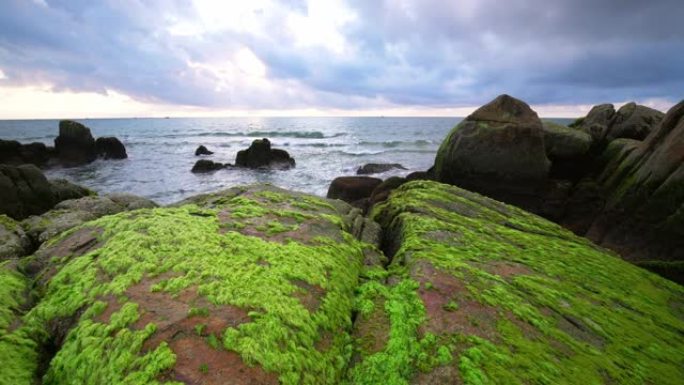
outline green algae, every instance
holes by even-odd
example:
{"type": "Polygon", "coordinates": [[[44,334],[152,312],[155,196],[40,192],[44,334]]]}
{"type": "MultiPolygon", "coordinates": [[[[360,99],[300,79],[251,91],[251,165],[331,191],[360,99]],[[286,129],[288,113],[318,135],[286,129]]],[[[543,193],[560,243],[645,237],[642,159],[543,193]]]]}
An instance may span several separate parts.
{"type": "Polygon", "coordinates": [[[11,232],[16,230],[19,226],[19,223],[13,219],[4,214],[0,214],[0,226],[4,227],[6,229],[11,232]]]}
{"type": "MultiPolygon", "coordinates": [[[[552,223],[520,210],[453,187],[419,180],[398,188],[390,200],[374,209],[373,216],[402,240],[392,263],[410,266],[424,260],[464,282],[468,295],[485,307],[495,309],[496,323],[476,320],[479,330],[492,330],[491,335],[476,335],[460,332],[438,335],[444,346],[459,353],[456,361],[464,384],[497,384],[554,383],[580,384],[612,382],[624,384],[675,384],[684,376],[683,339],[684,323],[671,309],[670,302],[684,295],[682,287],[629,264],[552,223]],[[506,266],[518,269],[511,277],[500,271],[506,266]],[[429,234],[453,234],[436,239],[429,234]]],[[[413,373],[420,369],[414,363],[413,373]]],[[[392,375],[384,372],[380,377],[392,375]]]]}
{"type": "MultiPolygon", "coordinates": [[[[1,338],[22,338],[34,345],[34,351],[25,354],[24,378],[2,375],[2,379],[11,378],[18,384],[28,384],[36,373],[37,347],[51,339],[50,325],[59,320],[71,320],[74,325],[63,324],[69,333],[51,361],[43,379],[45,383],[157,383],[176,363],[176,355],[165,341],[150,350],[142,351],[142,345],[156,333],[156,323],[148,322],[141,328],[131,326],[140,319],[141,305],[130,298],[129,289],[146,281],[153,282],[150,292],[170,294],[173,298],[188,290],[195,290],[197,295],[210,303],[212,307],[192,307],[186,317],[192,317],[211,316],[214,307],[230,306],[248,311],[249,322],[225,329],[219,338],[211,334],[204,341],[214,349],[227,349],[237,352],[248,365],[258,365],[266,371],[277,373],[282,384],[334,384],[339,382],[351,354],[350,317],[357,282],[363,259],[363,245],[344,232],[331,206],[329,212],[304,213],[285,202],[286,206],[274,205],[275,195],[261,196],[238,196],[216,203],[212,210],[189,204],[181,207],[138,210],[134,216],[122,214],[104,217],[83,225],[103,230],[99,238],[101,246],[82,255],[53,259],[48,263],[56,271],[45,287],[42,300],[24,318],[22,327],[1,338]],[[234,220],[243,221],[258,217],[282,218],[299,222],[320,221],[333,223],[342,241],[335,241],[319,235],[316,244],[307,245],[293,241],[278,243],[232,231],[223,231],[217,214],[226,209],[234,220]],[[320,288],[322,296],[316,309],[307,308],[294,293],[301,291],[296,282],[320,288]],[[105,320],[97,318],[109,305],[102,300],[112,296],[118,298],[121,308],[105,320]],[[327,343],[320,345],[322,337],[331,340],[327,343]]],[[[296,232],[298,225],[276,225],[275,221],[267,223],[273,235],[285,229],[296,232]]],[[[73,229],[49,243],[53,246],[58,245],[79,229],[73,229]]],[[[202,334],[201,326],[193,331],[202,334]]]]}

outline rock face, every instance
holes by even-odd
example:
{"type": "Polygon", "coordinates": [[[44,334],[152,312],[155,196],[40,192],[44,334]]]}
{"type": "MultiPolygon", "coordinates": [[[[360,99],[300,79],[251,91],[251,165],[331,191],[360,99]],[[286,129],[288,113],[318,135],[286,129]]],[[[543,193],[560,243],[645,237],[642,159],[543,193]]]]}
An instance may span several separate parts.
{"type": "Polygon", "coordinates": [[[288,169],[295,166],[295,161],[286,151],[278,149],[272,149],[270,141],[266,138],[254,140],[248,149],[239,151],[236,158],[235,165],[239,167],[254,168],[288,169]]]}
{"type": "Polygon", "coordinates": [[[124,145],[118,138],[114,137],[99,137],[95,142],[96,150],[99,157],[106,159],[126,159],[128,156],[124,145]]]}
{"type": "Polygon", "coordinates": [[[218,162],[214,162],[210,160],[201,159],[196,162],[190,172],[197,173],[206,173],[211,172],[228,167],[229,165],[223,164],[218,162]]]}
{"type": "Polygon", "coordinates": [[[204,145],[200,145],[196,150],[195,152],[195,156],[206,155],[212,155],[213,153],[213,152],[208,150],[204,145]]]}
{"type": "Polygon", "coordinates": [[[537,204],[536,199],[532,197],[533,202],[529,202],[531,196],[539,195],[537,191],[543,184],[549,174],[550,162],[546,155],[542,123],[535,112],[525,103],[507,95],[501,95],[466,118],[451,131],[441,145],[435,160],[435,178],[440,182],[453,184],[528,208],[537,204]]]}
{"type": "Polygon", "coordinates": [[[77,122],[68,120],[64,120],[59,122],[59,135],[55,140],[55,148],[56,154],[60,162],[65,166],[76,166],[92,162],[96,159],[97,155],[95,140],[92,135],[89,128],[77,122]]]}
{"type": "Polygon", "coordinates": [[[598,180],[606,195],[606,205],[587,233],[588,237],[601,244],[617,251],[626,258],[648,266],[652,266],[660,271],[669,266],[671,270],[667,275],[680,282],[684,282],[684,217],[682,210],[684,203],[684,100],[669,111],[655,130],[642,142],[627,142],[612,150],[609,161],[598,180]]]}
{"type": "Polygon", "coordinates": [[[396,169],[402,170],[406,170],[406,168],[400,164],[396,163],[370,163],[362,166],[357,169],[357,175],[364,175],[381,173],[396,169]]]}
{"type": "Polygon", "coordinates": [[[386,273],[359,284],[357,300],[359,312],[354,325],[355,345],[352,366],[348,371],[350,384],[405,384],[630,383],[639,372],[638,383],[678,384],[684,375],[679,352],[684,348],[684,322],[680,312],[670,302],[684,295],[684,288],[623,261],[554,224],[521,210],[461,189],[432,182],[419,181],[405,184],[397,189],[389,200],[374,209],[373,216],[384,228],[387,254],[392,259],[386,273]]]}
{"type": "Polygon", "coordinates": [[[77,198],[93,193],[91,191],[63,180],[48,181],[44,175],[36,166],[27,164],[16,167],[4,165],[0,165],[0,213],[16,219],[22,219],[32,215],[39,215],[50,209],[61,200],[77,198]]]}
{"type": "Polygon", "coordinates": [[[624,138],[642,140],[660,123],[664,116],[662,112],[631,102],[623,106],[616,112],[612,104],[605,104],[594,106],[583,120],[578,124],[578,128],[590,134],[595,144],[601,149],[606,145],[612,141],[619,138],[624,138]]]}
{"type": "Polygon", "coordinates": [[[0,215],[0,263],[4,260],[22,257],[28,254],[31,246],[31,242],[24,232],[20,224],[11,218],[4,215],[0,215]]]}
{"type": "Polygon", "coordinates": [[[339,199],[349,203],[352,203],[370,197],[374,189],[382,183],[382,179],[362,176],[348,176],[335,178],[330,185],[326,197],[330,199],[339,199]]]}

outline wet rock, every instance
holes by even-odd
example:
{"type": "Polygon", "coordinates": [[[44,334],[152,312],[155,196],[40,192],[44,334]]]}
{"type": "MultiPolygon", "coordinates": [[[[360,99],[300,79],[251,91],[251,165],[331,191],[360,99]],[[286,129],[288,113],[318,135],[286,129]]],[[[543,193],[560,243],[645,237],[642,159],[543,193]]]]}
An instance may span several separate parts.
{"type": "Polygon", "coordinates": [[[370,197],[375,188],[382,183],[382,179],[362,176],[348,176],[335,178],[330,185],[326,197],[330,199],[339,199],[349,203],[355,202],[370,197]]]}
{"type": "Polygon", "coordinates": [[[97,150],[94,139],[89,128],[77,122],[68,120],[62,120],[59,124],[59,135],[55,140],[55,149],[57,157],[62,165],[69,167],[76,166],[89,163],[95,160],[97,156],[97,150]]]}
{"type": "Polygon", "coordinates": [[[196,173],[206,173],[211,172],[225,168],[229,166],[225,164],[204,159],[199,159],[194,165],[191,172],[196,173]]]}
{"type": "Polygon", "coordinates": [[[392,191],[410,180],[406,178],[398,177],[394,176],[389,178],[385,180],[375,188],[371,194],[370,199],[370,204],[374,205],[387,199],[392,191]]]}
{"type": "Polygon", "coordinates": [[[114,137],[99,137],[95,142],[97,152],[98,156],[104,159],[126,159],[128,156],[124,145],[118,138],[114,137]]]}
{"type": "Polygon", "coordinates": [[[40,214],[48,210],[54,206],[56,200],[51,185],[40,170],[35,165],[28,165],[15,166],[0,165],[0,214],[5,214],[16,219],[22,219],[30,215],[40,214]]]}
{"type": "Polygon", "coordinates": [[[271,142],[266,138],[254,140],[248,149],[239,151],[236,157],[235,165],[239,167],[252,168],[288,169],[295,166],[295,160],[284,150],[271,148],[271,142]]]}
{"type": "Polygon", "coordinates": [[[406,168],[400,164],[396,163],[370,163],[362,166],[358,168],[356,174],[359,175],[364,175],[381,173],[396,169],[402,170],[406,170],[406,168]]]}
{"type": "Polygon", "coordinates": [[[206,155],[212,155],[214,152],[208,150],[204,145],[200,145],[196,150],[195,152],[195,156],[206,155]]]}

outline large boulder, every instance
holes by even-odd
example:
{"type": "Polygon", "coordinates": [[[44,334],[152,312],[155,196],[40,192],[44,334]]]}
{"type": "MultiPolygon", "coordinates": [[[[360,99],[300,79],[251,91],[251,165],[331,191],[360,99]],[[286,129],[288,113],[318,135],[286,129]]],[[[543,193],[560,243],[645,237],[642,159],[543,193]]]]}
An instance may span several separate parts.
{"type": "Polygon", "coordinates": [[[347,372],[350,384],[625,384],[634,383],[671,385],[680,384],[684,374],[681,353],[684,349],[684,321],[681,310],[684,288],[626,262],[555,224],[518,209],[453,186],[421,181],[404,184],[387,200],[372,211],[385,232],[385,249],[392,261],[383,274],[377,273],[359,285],[351,366],[347,372]]]}
{"type": "Polygon", "coordinates": [[[383,182],[382,179],[362,176],[346,176],[335,178],[330,185],[326,197],[330,199],[339,199],[349,203],[353,203],[366,198],[370,197],[375,188],[379,186],[383,182]]]}
{"type": "Polygon", "coordinates": [[[248,149],[239,151],[236,157],[235,165],[239,167],[254,168],[288,169],[295,166],[295,160],[284,150],[271,148],[271,142],[266,138],[254,140],[248,149]]]}
{"type": "Polygon", "coordinates": [[[0,164],[14,165],[29,164],[33,164],[40,167],[46,165],[52,155],[52,149],[47,147],[44,143],[37,142],[26,144],[22,144],[17,141],[0,140],[0,164]]]}
{"type": "Polygon", "coordinates": [[[613,149],[611,157],[598,180],[606,192],[607,200],[606,205],[600,216],[593,223],[587,234],[592,239],[601,244],[617,251],[624,257],[638,263],[650,263],[657,260],[660,265],[669,263],[672,269],[669,275],[684,283],[684,188],[684,100],[670,109],[657,127],[646,138],[643,142],[626,141],[620,146],[613,149]]]}
{"type": "Polygon", "coordinates": [[[592,145],[592,137],[584,131],[575,128],[571,128],[551,121],[543,121],[545,149],[548,157],[552,163],[550,173],[551,178],[575,180],[579,179],[587,173],[592,164],[592,156],[590,156],[589,151],[592,145]]]}
{"type": "Polygon", "coordinates": [[[382,173],[395,169],[404,170],[408,170],[400,164],[396,163],[368,163],[358,168],[356,172],[357,175],[364,175],[382,173]]]}
{"type": "Polygon", "coordinates": [[[106,159],[126,159],[128,156],[124,145],[118,138],[114,137],[99,137],[95,142],[96,150],[99,157],[106,159]]]}
{"type": "Polygon", "coordinates": [[[543,125],[536,113],[524,102],[507,95],[501,95],[466,118],[451,131],[441,145],[435,158],[434,173],[436,180],[445,183],[457,185],[538,212],[542,193],[551,164],[545,152],[543,125]]]}
{"type": "Polygon", "coordinates": [[[610,126],[615,114],[615,107],[611,104],[603,104],[592,107],[586,117],[583,118],[577,128],[591,135],[593,142],[598,143],[603,143],[609,130],[610,126]]]}
{"type": "Polygon", "coordinates": [[[622,138],[641,140],[645,139],[648,135],[660,122],[663,118],[665,114],[657,110],[631,102],[622,106],[616,113],[611,123],[611,126],[606,136],[607,142],[610,142],[615,139],[622,138]]]}
{"type": "Polygon", "coordinates": [[[89,128],[77,122],[69,120],[62,120],[59,124],[59,135],[55,140],[55,148],[56,154],[61,164],[68,167],[72,166],[76,166],[89,163],[95,160],[97,156],[97,151],[94,139],[89,128]]]}

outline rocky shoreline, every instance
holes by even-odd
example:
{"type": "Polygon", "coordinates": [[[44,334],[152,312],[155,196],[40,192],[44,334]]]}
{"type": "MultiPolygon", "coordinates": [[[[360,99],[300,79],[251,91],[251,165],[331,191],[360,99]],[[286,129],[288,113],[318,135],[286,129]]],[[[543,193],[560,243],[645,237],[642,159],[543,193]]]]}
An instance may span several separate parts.
{"type": "MultiPolygon", "coordinates": [[[[339,177],[331,183],[327,199],[265,185],[239,186],[161,207],[143,198],[120,194],[100,195],[64,181],[48,181],[34,165],[0,165],[0,360],[9,364],[0,373],[0,383],[173,383],[236,384],[635,383],[677,384],[684,375],[684,290],[683,267],[684,101],[663,114],[630,103],[617,111],[611,106],[598,106],[570,128],[545,122],[525,103],[504,94],[465,118],[445,139],[430,170],[386,179],[358,176],[339,177]],[[657,272],[668,280],[624,260],[657,272]]],[[[294,166],[294,158],[276,152],[264,138],[237,157],[248,167],[294,166]]],[[[76,156],[60,156],[68,162],[91,159],[92,151],[76,156]]],[[[368,166],[364,171],[402,167],[392,164],[368,166]]]]}

